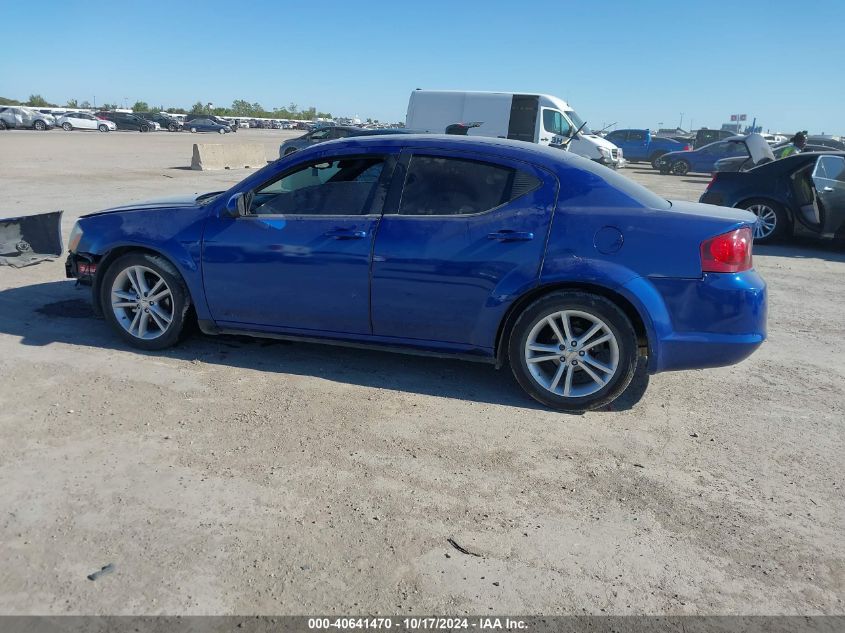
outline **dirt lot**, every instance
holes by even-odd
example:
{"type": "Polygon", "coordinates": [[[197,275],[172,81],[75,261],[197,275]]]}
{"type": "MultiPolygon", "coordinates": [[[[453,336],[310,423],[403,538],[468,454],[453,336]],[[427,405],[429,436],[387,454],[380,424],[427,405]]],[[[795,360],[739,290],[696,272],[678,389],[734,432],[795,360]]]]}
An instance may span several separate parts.
{"type": "MultiPolygon", "coordinates": [[[[843,386],[845,382],[842,248],[802,242],[797,246],[759,249],[754,261],[770,285],[769,342],[749,360],[733,368],[654,375],[644,395],[631,397],[614,410],[569,416],[541,409],[523,395],[509,374],[490,366],[312,345],[195,336],[172,352],[144,354],[127,348],[73,301],[89,294],[65,279],[61,260],[21,270],[0,268],[0,368],[0,613],[175,614],[393,613],[842,614],[845,610],[843,386]],[[85,576],[110,562],[116,570],[92,582],[85,576]],[[463,554],[448,544],[450,538],[478,556],[463,554]]],[[[115,203],[229,186],[249,172],[188,172],[193,135],[71,132],[0,133],[0,217],[64,208],[65,238],[75,217],[115,203]]],[[[708,178],[659,176],[644,165],[623,172],[669,198],[697,199],[708,178]]],[[[221,138],[225,142],[262,139],[272,157],[285,133],[251,129],[221,138]]]]}

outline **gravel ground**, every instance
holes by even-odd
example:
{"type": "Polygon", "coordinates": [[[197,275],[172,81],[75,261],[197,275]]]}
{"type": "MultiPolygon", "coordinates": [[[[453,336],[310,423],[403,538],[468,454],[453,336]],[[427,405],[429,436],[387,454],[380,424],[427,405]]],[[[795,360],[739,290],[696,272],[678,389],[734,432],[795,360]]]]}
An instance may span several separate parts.
{"type": "MultiPolygon", "coordinates": [[[[143,353],[127,348],[84,308],[89,293],[65,279],[61,260],[19,270],[0,268],[0,589],[0,614],[232,614],[341,613],[842,614],[845,581],[843,477],[843,280],[845,259],[842,248],[802,240],[796,245],[756,249],[755,263],[770,285],[769,342],[738,367],[638,377],[638,390],[612,410],[569,416],[541,409],[523,394],[508,373],[484,365],[313,345],[196,336],[165,353],[143,353]],[[115,571],[90,582],[86,576],[111,562],[115,571]]],[[[114,203],[231,186],[249,171],[197,172],[186,171],[196,135],[68,132],[0,133],[1,217],[64,208],[64,238],[76,216],[114,203]]],[[[622,172],[668,197],[696,200],[709,178],[659,176],[644,164],[622,172]]],[[[202,137],[209,142],[263,141],[272,158],[285,132],[246,129],[235,135],[202,137]]]]}

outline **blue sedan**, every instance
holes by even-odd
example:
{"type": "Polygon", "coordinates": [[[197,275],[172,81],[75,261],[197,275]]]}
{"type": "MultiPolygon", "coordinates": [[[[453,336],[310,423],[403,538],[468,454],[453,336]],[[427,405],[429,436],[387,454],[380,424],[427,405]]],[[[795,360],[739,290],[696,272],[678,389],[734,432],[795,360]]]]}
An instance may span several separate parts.
{"type": "Polygon", "coordinates": [[[668,202],[613,171],[567,152],[509,140],[435,135],[358,137],[318,144],[268,165],[225,192],[111,209],[81,217],[71,233],[67,275],[92,286],[94,306],[124,341],[143,350],[158,350],[177,344],[190,314],[206,334],[230,333],[382,348],[413,353],[446,355],[510,366],[518,383],[537,401],[559,410],[580,411],[608,405],[629,387],[640,356],[645,356],[649,372],[722,366],[742,361],[764,341],[766,330],[766,284],[752,267],[752,213],[688,202],[668,202]]]}
{"type": "Polygon", "coordinates": [[[677,151],[664,154],[658,159],[656,167],[665,175],[670,173],[681,176],[691,172],[704,173],[711,173],[716,171],[715,162],[721,159],[740,156],[750,157],[744,141],[744,137],[738,136],[730,139],[714,142],[694,150],[686,151],[677,151]]]}

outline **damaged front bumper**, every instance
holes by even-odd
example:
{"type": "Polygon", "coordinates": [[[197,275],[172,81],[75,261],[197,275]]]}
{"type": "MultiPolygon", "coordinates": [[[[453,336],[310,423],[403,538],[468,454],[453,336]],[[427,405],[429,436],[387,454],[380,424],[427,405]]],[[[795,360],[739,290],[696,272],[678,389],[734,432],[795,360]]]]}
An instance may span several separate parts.
{"type": "Polygon", "coordinates": [[[97,262],[93,256],[87,254],[70,252],[65,262],[66,277],[75,279],[81,284],[88,285],[92,285],[97,271],[97,262]]]}

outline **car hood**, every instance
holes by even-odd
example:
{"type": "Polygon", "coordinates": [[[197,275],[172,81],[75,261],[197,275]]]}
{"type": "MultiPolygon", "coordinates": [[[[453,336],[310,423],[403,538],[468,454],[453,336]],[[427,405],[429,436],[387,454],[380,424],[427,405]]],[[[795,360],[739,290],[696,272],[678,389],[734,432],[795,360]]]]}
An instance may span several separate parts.
{"type": "Polygon", "coordinates": [[[579,136],[590,141],[593,144],[598,147],[602,147],[610,150],[617,149],[617,145],[606,139],[602,137],[597,135],[587,134],[579,134],[579,136]]]}
{"type": "Polygon", "coordinates": [[[210,194],[193,194],[189,195],[177,196],[159,198],[112,207],[80,217],[91,217],[111,213],[119,212],[140,211],[154,209],[164,209],[195,208],[199,206],[198,199],[210,194]]]}

